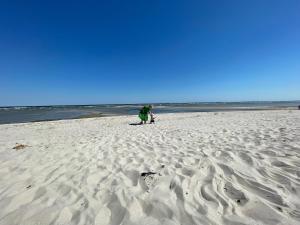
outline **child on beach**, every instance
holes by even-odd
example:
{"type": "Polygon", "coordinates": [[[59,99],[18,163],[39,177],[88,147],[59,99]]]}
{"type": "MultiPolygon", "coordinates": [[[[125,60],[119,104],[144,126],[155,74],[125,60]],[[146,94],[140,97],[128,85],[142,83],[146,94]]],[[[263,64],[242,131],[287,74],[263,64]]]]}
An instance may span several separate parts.
{"type": "Polygon", "coordinates": [[[150,114],[150,124],[154,124],[155,122],[155,118],[153,113],[151,111],[150,114]]]}

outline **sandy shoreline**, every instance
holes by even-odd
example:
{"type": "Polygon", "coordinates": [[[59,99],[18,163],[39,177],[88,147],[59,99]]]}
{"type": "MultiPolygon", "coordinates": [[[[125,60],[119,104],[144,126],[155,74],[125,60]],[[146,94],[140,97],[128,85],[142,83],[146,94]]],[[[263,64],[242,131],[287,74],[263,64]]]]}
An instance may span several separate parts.
{"type": "Polygon", "coordinates": [[[280,111],[259,111],[159,114],[156,125],[132,126],[128,124],[138,122],[137,116],[104,117],[84,119],[0,125],[0,224],[37,224],[41,225],[56,224],[62,225],[73,224],[143,224],[147,225],[158,224],[219,224],[245,224],[250,225],[273,224],[300,224],[300,111],[278,110],[280,111]],[[25,145],[24,149],[14,150],[16,143],[25,145]]]}
{"type": "MultiPolygon", "coordinates": [[[[38,122],[62,120],[89,118],[117,116],[137,115],[143,105],[132,104],[134,105],[70,105],[62,106],[64,105],[44,106],[22,106],[0,107],[0,124],[28,123],[33,122],[38,122]]],[[[243,111],[290,110],[296,110],[300,102],[298,101],[291,101],[289,102],[261,102],[253,103],[255,102],[225,103],[158,103],[154,104],[155,109],[155,113],[159,114],[172,113],[184,113],[207,112],[222,112],[243,111]]]]}

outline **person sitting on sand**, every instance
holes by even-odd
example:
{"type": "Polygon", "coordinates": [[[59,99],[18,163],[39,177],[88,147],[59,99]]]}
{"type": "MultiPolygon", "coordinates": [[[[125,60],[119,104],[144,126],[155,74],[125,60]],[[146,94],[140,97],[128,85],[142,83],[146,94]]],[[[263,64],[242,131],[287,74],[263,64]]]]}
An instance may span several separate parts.
{"type": "Polygon", "coordinates": [[[141,120],[140,124],[146,124],[146,123],[148,120],[148,115],[150,112],[152,108],[152,106],[150,105],[146,106],[145,106],[140,110],[139,115],[139,117],[141,120]]]}

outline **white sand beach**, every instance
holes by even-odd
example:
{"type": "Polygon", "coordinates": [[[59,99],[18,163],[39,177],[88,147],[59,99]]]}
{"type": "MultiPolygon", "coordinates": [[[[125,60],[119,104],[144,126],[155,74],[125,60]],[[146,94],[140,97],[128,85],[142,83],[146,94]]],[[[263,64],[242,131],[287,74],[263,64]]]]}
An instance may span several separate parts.
{"type": "Polygon", "coordinates": [[[279,110],[277,111],[266,111],[159,114],[155,125],[130,126],[129,123],[138,122],[137,116],[124,116],[18,124],[0,125],[0,225],[115,225],[119,224],[126,225],[201,225],[259,225],[268,224],[293,225],[300,224],[300,110],[279,110]],[[21,144],[20,149],[12,149],[21,144]]]}

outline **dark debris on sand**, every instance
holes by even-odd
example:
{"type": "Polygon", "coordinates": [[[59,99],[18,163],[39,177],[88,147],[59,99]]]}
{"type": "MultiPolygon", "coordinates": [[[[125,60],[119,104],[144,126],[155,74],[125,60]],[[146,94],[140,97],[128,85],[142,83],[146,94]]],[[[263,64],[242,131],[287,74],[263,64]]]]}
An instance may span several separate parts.
{"type": "Polygon", "coordinates": [[[24,148],[28,147],[28,145],[20,144],[16,143],[16,146],[12,148],[14,149],[17,150],[25,149],[24,148]]]}
{"type": "Polygon", "coordinates": [[[155,175],[157,173],[153,172],[145,172],[141,173],[142,178],[143,177],[146,177],[151,175],[155,175]]]}

